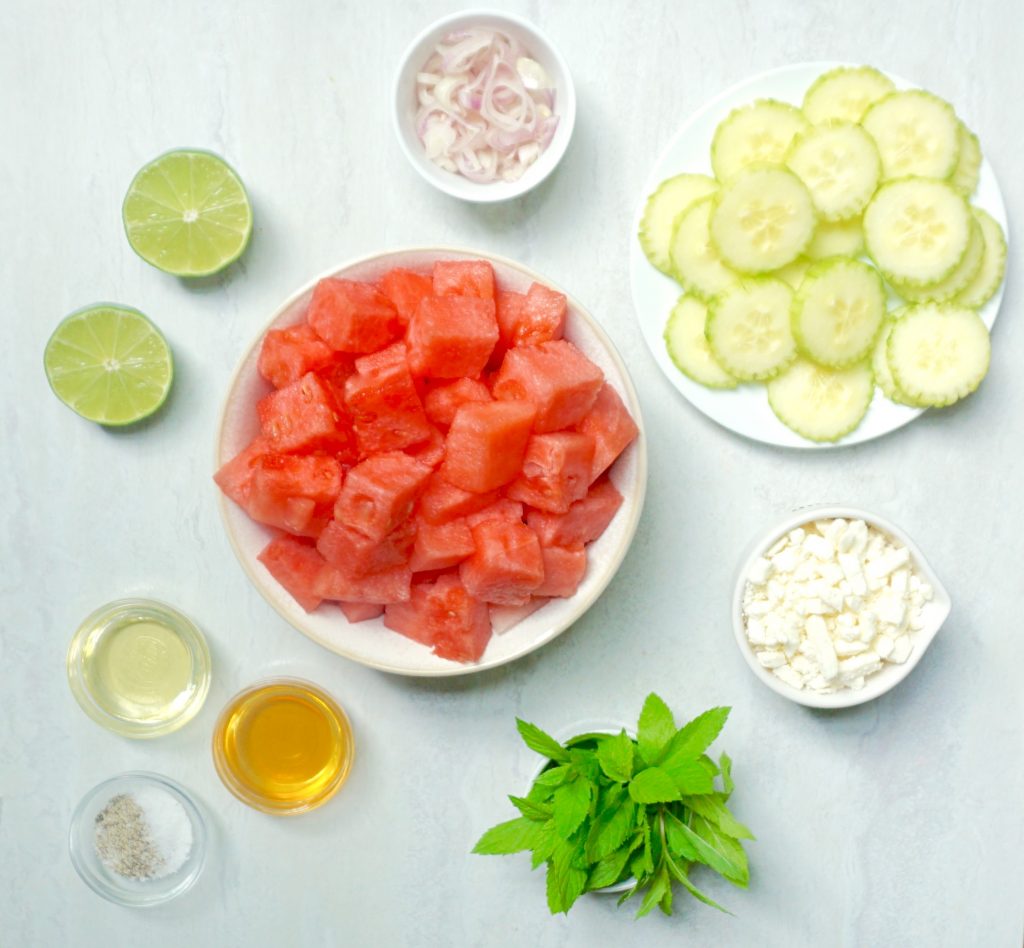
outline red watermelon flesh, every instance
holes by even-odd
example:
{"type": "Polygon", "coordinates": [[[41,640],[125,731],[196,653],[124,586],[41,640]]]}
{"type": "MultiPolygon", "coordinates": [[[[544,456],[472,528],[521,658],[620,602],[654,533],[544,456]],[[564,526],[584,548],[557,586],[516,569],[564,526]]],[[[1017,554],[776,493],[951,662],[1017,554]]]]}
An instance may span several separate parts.
{"type": "Polygon", "coordinates": [[[406,337],[409,353],[409,365],[414,375],[435,378],[456,378],[479,375],[485,367],[498,338],[498,330],[493,301],[468,297],[427,297],[421,303],[409,324],[406,337]]]}
{"type": "Polygon", "coordinates": [[[454,382],[431,388],[424,400],[424,408],[429,419],[436,425],[447,430],[450,426],[458,409],[466,404],[488,402],[492,400],[490,392],[483,383],[469,378],[462,378],[454,382]]]}
{"type": "Polygon", "coordinates": [[[275,391],[260,401],[257,407],[262,429],[274,451],[284,453],[303,451],[322,450],[346,456],[351,454],[354,446],[349,420],[324,381],[312,371],[295,382],[275,391]]]}
{"type": "Polygon", "coordinates": [[[474,513],[467,515],[466,521],[471,528],[488,520],[500,520],[513,523],[522,523],[524,514],[524,508],[522,503],[506,498],[502,498],[474,513]]]}
{"type": "Polygon", "coordinates": [[[496,399],[531,402],[538,409],[534,429],[539,433],[551,432],[575,425],[591,410],[603,382],[603,372],[567,340],[556,340],[534,346],[520,347],[509,350],[492,386],[492,393],[496,399]]]}
{"type": "Polygon", "coordinates": [[[401,452],[389,452],[369,457],[349,470],[335,506],[335,517],[347,526],[374,540],[381,540],[411,515],[416,500],[423,491],[431,474],[429,467],[401,452]]]}
{"type": "Polygon", "coordinates": [[[487,261],[473,260],[469,261],[438,261],[433,266],[433,296],[448,296],[475,297],[487,300],[493,300],[495,295],[495,279],[492,265],[487,261]]]}
{"type": "Polygon", "coordinates": [[[416,524],[415,544],[409,564],[414,573],[444,569],[455,565],[472,554],[475,548],[471,531],[466,519],[453,520],[443,524],[431,524],[421,519],[416,524]]]}
{"type": "Polygon", "coordinates": [[[496,313],[499,326],[500,344],[506,349],[518,346],[530,346],[562,338],[567,312],[566,296],[534,282],[526,295],[499,291],[496,298],[496,313]]]}
{"type": "Polygon", "coordinates": [[[425,645],[433,646],[434,653],[440,657],[461,662],[474,662],[480,659],[491,636],[491,625],[487,606],[471,595],[454,574],[440,576],[435,582],[414,585],[409,603],[386,606],[384,625],[425,645]]]}
{"type": "Polygon", "coordinates": [[[460,565],[459,575],[469,593],[482,601],[505,605],[521,605],[528,602],[531,594],[544,581],[544,567],[540,544],[536,534],[522,522],[515,523],[499,519],[489,519],[471,528],[476,551],[460,565]]]}
{"type": "Polygon", "coordinates": [[[492,504],[499,498],[496,491],[477,493],[464,490],[450,483],[436,472],[430,477],[425,490],[418,501],[418,509],[423,519],[430,523],[439,524],[468,515],[492,504]]]}
{"type": "Polygon", "coordinates": [[[365,353],[373,352],[387,345],[399,335],[401,327],[396,309],[389,299],[370,284],[335,278],[327,278],[320,281],[315,288],[307,313],[307,321],[313,329],[331,348],[340,352],[365,353]]]}
{"type": "Polygon", "coordinates": [[[570,547],[591,542],[599,537],[610,523],[622,503],[622,496],[606,478],[596,482],[583,499],[573,504],[565,514],[555,514],[542,511],[530,511],[527,515],[527,523],[535,530],[543,545],[570,547]]]}
{"type": "Polygon", "coordinates": [[[637,437],[639,429],[623,403],[617,391],[606,382],[600,391],[591,411],[576,425],[579,431],[591,436],[595,443],[595,451],[590,476],[592,482],[609,468],[627,446],[637,437]]]}
{"type": "Polygon", "coordinates": [[[433,294],[433,278],[402,268],[396,268],[382,275],[379,281],[379,289],[394,304],[401,324],[407,325],[422,299],[433,294]]]}
{"type": "Polygon", "coordinates": [[[398,565],[357,578],[347,571],[325,563],[314,583],[314,590],[323,599],[350,602],[370,602],[383,604],[408,601],[410,595],[412,574],[406,565],[398,565]]]}
{"type": "Polygon", "coordinates": [[[442,474],[448,481],[465,490],[481,493],[493,490],[511,481],[519,472],[535,416],[535,409],[531,403],[518,401],[496,401],[463,405],[457,412],[448,433],[445,459],[440,469],[442,474]]]}
{"type": "Polygon", "coordinates": [[[372,353],[354,358],[354,370],[365,375],[383,367],[402,364],[407,362],[407,348],[404,341],[400,340],[391,345],[372,353]]]}
{"type": "Polygon", "coordinates": [[[263,492],[278,498],[294,497],[309,498],[317,505],[334,504],[341,489],[342,479],[341,464],[336,458],[324,455],[296,456],[292,455],[266,454],[255,461],[252,492],[263,492]]]}
{"type": "Polygon", "coordinates": [[[431,428],[431,434],[426,440],[414,445],[408,446],[403,450],[406,454],[431,468],[436,468],[443,460],[445,453],[445,438],[437,428],[431,428]]]}
{"type": "Polygon", "coordinates": [[[350,623],[356,623],[372,619],[383,615],[384,610],[384,606],[378,603],[358,602],[349,602],[339,601],[338,605],[350,623]]]}
{"type": "Polygon", "coordinates": [[[276,388],[281,388],[299,379],[308,372],[321,369],[329,365],[336,354],[306,323],[286,328],[269,330],[263,340],[258,360],[258,372],[276,388]]]}
{"type": "Polygon", "coordinates": [[[360,456],[364,457],[381,452],[397,450],[430,438],[431,429],[407,365],[403,362],[395,362],[377,367],[366,373],[357,373],[349,378],[345,387],[345,402],[351,415],[360,456]]]}
{"type": "Polygon", "coordinates": [[[587,566],[587,554],[582,544],[571,547],[542,546],[541,549],[545,572],[544,581],[534,592],[534,596],[553,597],[569,597],[575,594],[585,574],[587,566]]]}
{"type": "Polygon", "coordinates": [[[507,496],[539,509],[559,513],[567,512],[571,504],[585,497],[590,483],[595,446],[594,440],[590,435],[565,431],[555,433],[534,435],[528,443],[520,476],[508,486],[507,496]]]}
{"type": "Polygon", "coordinates": [[[270,451],[269,440],[263,436],[259,436],[234,457],[222,465],[214,475],[215,482],[224,494],[240,506],[246,507],[256,464],[259,458],[270,451]]]}
{"type": "Polygon", "coordinates": [[[317,541],[317,549],[330,565],[359,578],[407,563],[412,549],[415,535],[415,526],[410,519],[397,527],[382,539],[372,539],[336,519],[330,521],[322,531],[317,541]]]}
{"type": "Polygon", "coordinates": [[[263,549],[258,558],[278,583],[288,591],[304,610],[310,612],[318,607],[323,597],[316,592],[317,582],[321,572],[326,564],[311,542],[284,535],[275,538],[263,549]]]}

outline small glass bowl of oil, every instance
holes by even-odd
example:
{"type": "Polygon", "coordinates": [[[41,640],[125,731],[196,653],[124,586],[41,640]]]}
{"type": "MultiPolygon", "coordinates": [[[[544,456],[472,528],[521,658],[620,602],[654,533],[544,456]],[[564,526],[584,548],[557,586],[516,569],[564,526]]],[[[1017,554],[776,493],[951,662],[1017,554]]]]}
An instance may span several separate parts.
{"type": "Polygon", "coordinates": [[[295,815],[320,807],[336,793],[347,779],[354,757],[355,747],[351,726],[343,709],[325,692],[312,683],[300,679],[280,678],[259,682],[236,695],[227,703],[215,726],[212,749],[216,770],[227,789],[243,802],[259,810],[276,815],[295,815]]]}
{"type": "Polygon", "coordinates": [[[102,606],[84,620],[73,637],[66,659],[70,689],[83,710],[93,719],[115,733],[132,738],[152,738],[175,731],[193,718],[203,705],[209,689],[211,662],[208,646],[201,632],[188,618],[164,603],[141,599],[124,599],[102,606]]]}

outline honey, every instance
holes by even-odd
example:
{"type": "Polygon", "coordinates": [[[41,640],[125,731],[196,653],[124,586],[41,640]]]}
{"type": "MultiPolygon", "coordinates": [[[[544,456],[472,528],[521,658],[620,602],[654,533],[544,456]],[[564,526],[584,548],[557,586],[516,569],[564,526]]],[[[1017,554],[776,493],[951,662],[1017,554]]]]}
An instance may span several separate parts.
{"type": "Polygon", "coordinates": [[[213,754],[218,773],[229,790],[245,803],[269,813],[290,814],[312,810],[330,799],[346,779],[353,758],[354,742],[346,714],[329,695],[310,683],[292,679],[279,679],[254,686],[233,697],[220,715],[213,738],[213,754]]]}

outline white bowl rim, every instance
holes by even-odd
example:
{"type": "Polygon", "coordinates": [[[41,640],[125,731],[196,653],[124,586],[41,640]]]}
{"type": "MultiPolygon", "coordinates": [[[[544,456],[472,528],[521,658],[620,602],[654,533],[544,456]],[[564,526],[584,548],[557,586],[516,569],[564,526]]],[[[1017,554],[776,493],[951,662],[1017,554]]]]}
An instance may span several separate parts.
{"type": "Polygon", "coordinates": [[[883,695],[903,681],[916,667],[951,611],[952,604],[948,593],[917,545],[901,528],[886,518],[868,510],[846,505],[807,505],[796,509],[759,534],[749,547],[737,573],[731,604],[733,632],[736,643],[747,664],[761,682],[783,697],[805,706],[821,709],[841,709],[863,704],[883,695]],[[743,594],[750,567],[777,539],[794,528],[815,520],[836,518],[861,519],[897,540],[909,550],[915,566],[934,589],[933,603],[938,607],[937,621],[915,633],[913,651],[904,664],[886,664],[881,671],[868,678],[861,690],[842,689],[830,694],[820,694],[807,689],[797,689],[788,685],[759,664],[747,639],[742,613],[743,594]]]}
{"type": "MultiPolygon", "coordinates": [[[[443,255],[452,254],[491,261],[515,270],[565,295],[571,310],[575,310],[600,343],[622,379],[626,404],[638,429],[637,437],[627,450],[635,449],[635,481],[630,487],[635,499],[619,545],[612,551],[604,570],[604,578],[572,611],[571,615],[512,655],[493,660],[469,664],[450,662],[435,667],[414,669],[371,659],[326,642],[297,625],[268,591],[263,577],[257,575],[249,558],[241,548],[232,528],[229,516],[231,501],[218,489],[218,508],[231,548],[248,579],[268,604],[291,626],[318,645],[345,658],[377,670],[409,677],[453,677],[483,672],[518,660],[560,636],[584,615],[604,592],[618,571],[632,544],[644,507],[648,476],[647,440],[640,402],[631,376],[618,350],[603,328],[578,299],[545,276],[518,262],[499,254],[458,246],[411,245],[361,255],[328,268],[307,282],[274,308],[272,314],[242,353],[230,377],[222,404],[214,444],[214,471],[222,464],[220,452],[232,396],[247,362],[269,328],[283,312],[312,290],[320,280],[384,257],[416,253],[443,255]]],[[[572,602],[580,593],[564,601],[572,602]]]]}
{"type": "Polygon", "coordinates": [[[400,58],[391,87],[391,111],[393,128],[401,150],[420,176],[434,187],[450,196],[473,203],[484,204],[499,203],[521,197],[545,181],[560,163],[567,149],[575,127],[576,109],[576,94],[572,75],[560,51],[543,30],[531,21],[512,13],[492,8],[469,8],[449,14],[434,21],[419,32],[406,47],[400,58]],[[515,182],[478,183],[459,175],[451,174],[443,178],[434,177],[427,170],[428,159],[423,154],[413,153],[406,141],[398,105],[399,89],[416,49],[433,34],[462,21],[476,17],[487,17],[507,22],[538,41],[551,56],[565,80],[564,102],[557,102],[558,127],[552,140],[541,157],[549,155],[547,169],[534,177],[531,167],[515,182]]]}

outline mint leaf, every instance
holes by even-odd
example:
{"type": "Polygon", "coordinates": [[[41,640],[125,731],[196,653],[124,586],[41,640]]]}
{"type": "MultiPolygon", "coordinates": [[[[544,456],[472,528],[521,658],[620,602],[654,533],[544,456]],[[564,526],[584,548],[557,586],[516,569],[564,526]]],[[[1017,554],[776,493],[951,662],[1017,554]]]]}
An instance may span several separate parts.
{"type": "Polygon", "coordinates": [[[684,796],[683,803],[696,814],[711,823],[717,825],[722,832],[736,839],[754,839],[752,832],[743,824],[734,818],[718,794],[684,796]]]}
{"type": "Polygon", "coordinates": [[[700,761],[691,758],[669,755],[662,761],[661,768],[671,779],[678,792],[685,795],[708,794],[714,791],[714,778],[707,771],[700,761]]]}
{"type": "Polygon", "coordinates": [[[634,805],[631,800],[626,799],[604,811],[591,825],[586,848],[587,859],[593,862],[597,862],[619,848],[631,833],[633,829],[634,805]]]}
{"type": "Polygon", "coordinates": [[[727,801],[731,795],[734,789],[734,783],[731,774],[732,761],[724,751],[720,756],[719,761],[720,770],[723,780],[723,798],[727,801]]]}
{"type": "Polygon", "coordinates": [[[554,828],[553,819],[541,825],[541,829],[538,834],[538,841],[533,850],[530,868],[534,870],[549,859],[553,853],[560,840],[554,828]]]}
{"type": "Polygon", "coordinates": [[[636,847],[641,844],[641,837],[637,836],[631,841],[604,856],[594,864],[589,873],[586,887],[588,891],[605,887],[617,883],[624,874],[629,857],[636,847]]]}
{"type": "Polygon", "coordinates": [[[673,715],[663,700],[652,692],[645,701],[638,721],[637,740],[640,752],[647,762],[653,764],[657,762],[663,750],[672,739],[676,731],[673,715]]]}
{"type": "Polygon", "coordinates": [[[749,882],[749,870],[746,854],[738,840],[734,839],[726,834],[716,826],[699,816],[694,816],[692,822],[694,833],[704,841],[708,851],[714,851],[721,860],[721,867],[706,863],[736,885],[745,888],[749,882]]]}
{"type": "Polygon", "coordinates": [[[524,817],[520,817],[497,825],[486,831],[471,851],[476,854],[503,855],[534,849],[543,839],[543,825],[524,817]]]}
{"type": "Polygon", "coordinates": [[[689,879],[686,869],[677,865],[670,857],[666,861],[668,869],[671,875],[694,897],[705,904],[731,916],[732,913],[717,903],[697,888],[689,879]]]}
{"type": "Polygon", "coordinates": [[[664,770],[658,767],[650,767],[635,775],[629,785],[630,796],[639,803],[653,803],[670,802],[680,799],[680,792],[673,777],[664,770]]]}
{"type": "Polygon", "coordinates": [[[524,817],[536,821],[544,822],[552,817],[552,807],[548,805],[527,799],[510,795],[509,799],[524,817]]]}
{"type": "Polygon", "coordinates": [[[725,724],[731,710],[729,707],[716,707],[701,714],[683,726],[671,739],[666,756],[672,755],[695,758],[701,755],[717,737],[725,724]]]}
{"type": "Polygon", "coordinates": [[[578,772],[592,782],[600,780],[600,770],[595,749],[580,749],[574,748],[569,751],[572,764],[578,772]]]}
{"type": "Polygon", "coordinates": [[[577,867],[574,863],[576,848],[573,844],[563,840],[556,847],[547,870],[546,886],[548,906],[551,914],[567,913],[575,901],[584,891],[587,879],[587,872],[577,867]]]}
{"type": "Polygon", "coordinates": [[[568,763],[570,759],[569,755],[565,748],[549,735],[536,726],[517,718],[517,728],[524,742],[530,749],[547,758],[562,763],[568,763]]]}
{"type": "Polygon", "coordinates": [[[666,867],[662,864],[655,875],[644,897],[636,916],[638,918],[647,914],[657,905],[661,902],[666,893],[670,888],[670,883],[666,867]]]}
{"type": "Polygon", "coordinates": [[[665,814],[665,830],[667,846],[671,853],[688,862],[699,861],[698,853],[683,830],[683,824],[680,819],[666,809],[665,814]]]}
{"type": "Polygon", "coordinates": [[[556,831],[564,839],[568,839],[582,823],[589,811],[592,786],[585,778],[579,777],[562,785],[554,793],[553,819],[556,831]]]}
{"type": "Polygon", "coordinates": [[[596,756],[601,769],[608,778],[614,781],[625,783],[629,782],[633,774],[634,744],[624,730],[619,735],[603,739],[598,745],[596,756]]]}
{"type": "Polygon", "coordinates": [[[557,787],[561,786],[572,774],[572,768],[568,765],[561,765],[544,771],[534,780],[534,786],[557,787]]]}

